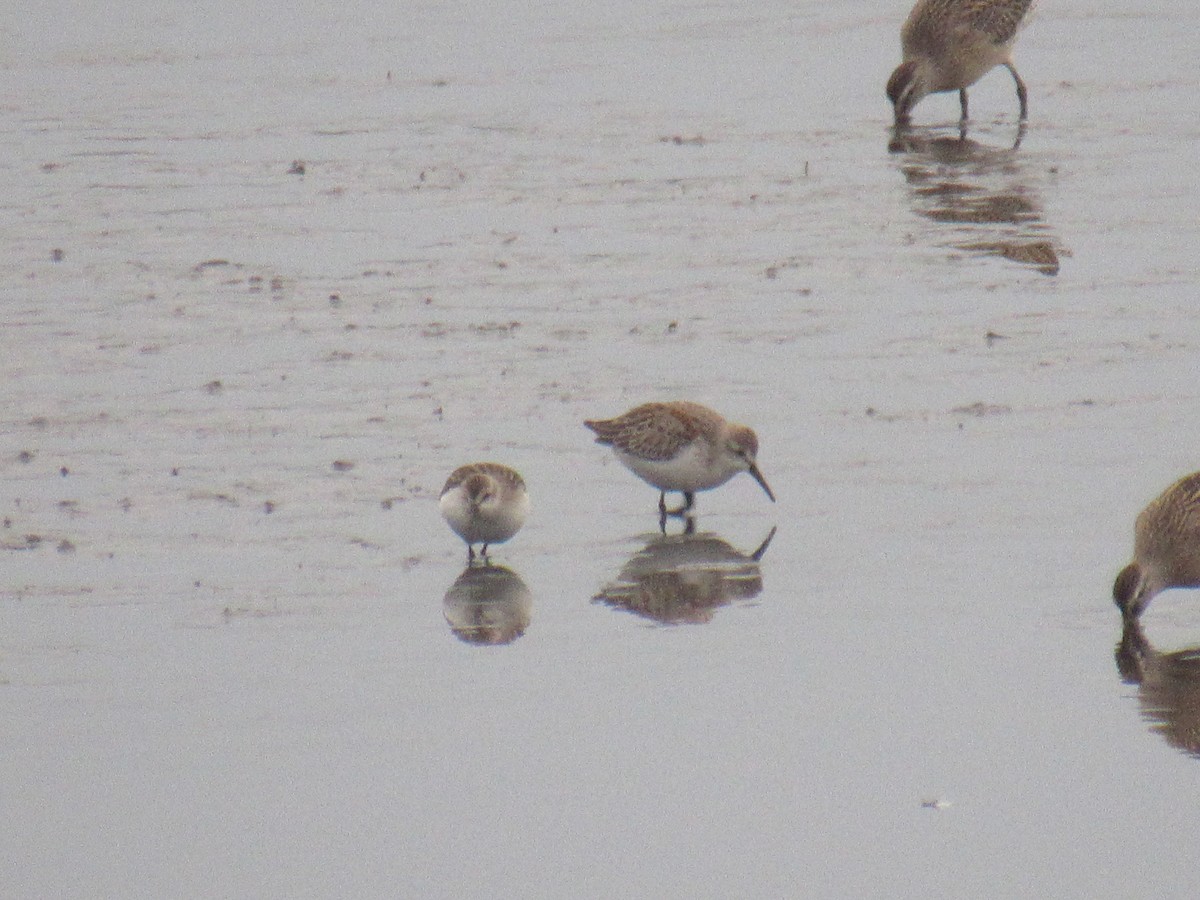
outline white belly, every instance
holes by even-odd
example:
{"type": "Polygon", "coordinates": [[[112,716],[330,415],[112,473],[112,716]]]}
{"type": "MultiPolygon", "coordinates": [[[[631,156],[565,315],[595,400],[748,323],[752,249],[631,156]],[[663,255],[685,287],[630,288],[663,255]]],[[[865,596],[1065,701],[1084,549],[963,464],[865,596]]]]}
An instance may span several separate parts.
{"type": "Polygon", "coordinates": [[[439,501],[440,511],[450,526],[467,544],[482,543],[498,543],[508,540],[522,527],[529,511],[529,499],[525,492],[507,497],[504,502],[486,504],[478,508],[472,508],[464,490],[460,487],[447,492],[439,501]]]}
{"type": "Polygon", "coordinates": [[[694,442],[673,459],[665,461],[654,461],[632,456],[618,449],[615,454],[623,464],[646,482],[662,491],[692,492],[711,489],[723,484],[742,469],[733,459],[718,457],[714,459],[705,451],[704,445],[694,442]]]}

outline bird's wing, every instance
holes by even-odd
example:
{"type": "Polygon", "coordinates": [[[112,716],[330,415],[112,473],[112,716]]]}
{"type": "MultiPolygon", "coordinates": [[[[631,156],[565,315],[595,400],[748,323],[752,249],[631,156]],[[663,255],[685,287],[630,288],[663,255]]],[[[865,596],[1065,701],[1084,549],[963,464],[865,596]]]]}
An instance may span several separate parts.
{"type": "Polygon", "coordinates": [[[996,44],[1004,44],[1013,40],[1034,0],[979,0],[965,5],[963,19],[975,29],[985,34],[996,44]]]}
{"type": "Polygon", "coordinates": [[[611,445],[625,453],[643,459],[655,461],[669,460],[675,456],[680,446],[693,440],[700,431],[695,418],[686,411],[670,408],[666,404],[650,403],[635,408],[615,419],[585,422],[597,435],[597,442],[611,445]]]}
{"type": "Polygon", "coordinates": [[[462,484],[476,474],[485,474],[496,480],[500,484],[510,488],[524,488],[523,478],[514,470],[501,464],[488,462],[482,462],[460,466],[450,475],[441,492],[441,496],[462,484]]]}

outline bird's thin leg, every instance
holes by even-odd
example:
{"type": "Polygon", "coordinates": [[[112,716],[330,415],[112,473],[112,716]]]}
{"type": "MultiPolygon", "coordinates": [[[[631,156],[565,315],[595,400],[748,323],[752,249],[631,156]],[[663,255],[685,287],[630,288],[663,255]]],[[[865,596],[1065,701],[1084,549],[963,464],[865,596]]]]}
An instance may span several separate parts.
{"type": "Polygon", "coordinates": [[[488,552],[487,554],[488,547],[488,543],[484,542],[482,546],[480,555],[486,562],[488,558],[488,552]]]}
{"type": "Polygon", "coordinates": [[[959,92],[961,111],[961,122],[966,122],[968,119],[968,97],[966,89],[962,88],[959,92]]]}
{"type": "Polygon", "coordinates": [[[681,493],[684,499],[684,504],[678,508],[667,510],[664,502],[660,506],[660,511],[664,516],[679,517],[684,517],[693,509],[695,501],[695,493],[683,491],[681,493]]]}
{"type": "Polygon", "coordinates": [[[683,492],[685,502],[679,513],[684,520],[685,525],[684,532],[685,535],[690,535],[695,533],[696,520],[693,511],[695,504],[695,496],[694,492],[683,492]]]}
{"type": "Polygon", "coordinates": [[[1024,82],[1011,62],[1006,62],[1005,65],[1012,75],[1014,79],[1020,108],[1020,119],[1023,123],[1027,118],[1027,90],[1024,82]]]}
{"type": "Polygon", "coordinates": [[[660,492],[659,509],[661,515],[666,516],[667,512],[666,502],[665,497],[665,491],[660,492]]]}
{"type": "Polygon", "coordinates": [[[468,564],[474,563],[475,558],[475,552],[472,545],[468,544],[468,564]]]}

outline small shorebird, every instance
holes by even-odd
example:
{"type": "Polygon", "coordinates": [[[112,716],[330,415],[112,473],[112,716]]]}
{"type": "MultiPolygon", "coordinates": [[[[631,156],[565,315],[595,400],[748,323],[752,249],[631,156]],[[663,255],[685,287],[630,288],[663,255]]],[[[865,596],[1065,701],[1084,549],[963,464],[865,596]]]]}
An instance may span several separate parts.
{"type": "Polygon", "coordinates": [[[1200,587],[1200,471],[1184,477],[1169,487],[1140,513],[1135,524],[1134,560],[1120,572],[1114,583],[1113,598],[1126,620],[1134,620],[1139,617],[1156,594],[1168,588],[1185,587],[1200,587]]]}
{"type": "Polygon", "coordinates": [[[907,125],[912,108],[928,94],[958,90],[963,122],[968,118],[967,89],[997,65],[1004,65],[1014,77],[1022,122],[1027,118],[1027,88],[1014,66],[1011,55],[1017,31],[1034,0],[918,0],[901,30],[903,62],[894,70],[887,84],[887,95],[893,104],[896,125],[907,125]]]}
{"type": "Polygon", "coordinates": [[[450,476],[440,494],[439,507],[447,523],[468,544],[468,563],[475,559],[474,543],[482,543],[480,555],[486,560],[488,545],[507,541],[521,528],[527,516],[530,504],[524,481],[515,470],[497,463],[482,462],[460,466],[450,476]]]}
{"type": "Polygon", "coordinates": [[[740,471],[749,472],[774,503],[775,497],[756,464],[758,441],[754,431],[744,425],[732,424],[711,409],[691,401],[645,403],[614,419],[585,421],[585,425],[595,433],[597,443],[612,446],[619,461],[645,481],[660,490],[660,527],[665,528],[667,515],[686,517],[694,508],[695,492],[719,487],[740,471]],[[685,504],[678,509],[667,510],[666,491],[682,492],[685,504]]]}

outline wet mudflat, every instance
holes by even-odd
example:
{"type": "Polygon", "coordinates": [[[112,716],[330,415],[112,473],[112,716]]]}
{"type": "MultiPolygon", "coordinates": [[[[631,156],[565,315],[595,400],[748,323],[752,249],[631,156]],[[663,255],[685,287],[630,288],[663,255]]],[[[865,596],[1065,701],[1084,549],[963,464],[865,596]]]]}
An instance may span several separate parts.
{"type": "Polygon", "coordinates": [[[4,296],[0,395],[0,804],[11,820],[0,858],[10,896],[1070,896],[1191,895],[1195,838],[1200,597],[1168,591],[1124,641],[1109,595],[1142,505],[1200,460],[1196,137],[1190,18],[1174,4],[1048,3],[1022,35],[1016,59],[1031,92],[1031,124],[1018,135],[1011,81],[1001,70],[972,90],[973,127],[959,139],[954,96],[924,100],[908,135],[892,135],[882,87],[898,56],[899,3],[603,4],[567,9],[511,0],[486,16],[469,4],[102,10],[78,2],[0,19],[8,90],[0,111],[4,296]],[[592,442],[581,421],[669,398],[694,399],[755,427],[776,505],[746,476],[701,497],[695,537],[658,536],[654,493],[592,442]],[[495,571],[464,573],[466,550],[439,518],[435,496],[453,467],[479,458],[509,463],[525,474],[535,507],[522,533],[495,552],[495,571]]]}

